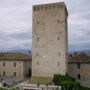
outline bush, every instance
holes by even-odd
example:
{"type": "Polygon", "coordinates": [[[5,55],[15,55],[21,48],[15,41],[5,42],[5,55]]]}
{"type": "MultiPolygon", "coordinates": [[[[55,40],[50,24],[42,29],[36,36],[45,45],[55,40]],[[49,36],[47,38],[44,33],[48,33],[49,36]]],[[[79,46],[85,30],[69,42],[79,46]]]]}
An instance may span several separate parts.
{"type": "Polygon", "coordinates": [[[90,88],[88,88],[80,86],[80,84],[78,82],[77,83],[75,79],[67,75],[60,75],[56,74],[55,76],[54,74],[54,77],[52,81],[55,85],[62,86],[62,90],[90,90],[90,88]]]}
{"type": "Polygon", "coordinates": [[[0,89],[1,90],[7,90],[9,89],[1,88],[0,89]]]}
{"type": "Polygon", "coordinates": [[[6,87],[8,85],[5,83],[3,83],[3,87],[6,87]]]}
{"type": "Polygon", "coordinates": [[[55,76],[54,74],[54,77],[52,81],[55,85],[62,85],[60,84],[64,81],[75,81],[75,79],[67,75],[60,75],[56,74],[55,76]]]}
{"type": "Polygon", "coordinates": [[[78,82],[74,81],[63,81],[61,84],[62,88],[66,90],[68,89],[69,90],[74,90],[72,89],[76,90],[80,85],[78,82]]]}
{"type": "Polygon", "coordinates": [[[78,90],[90,90],[90,88],[80,86],[78,90]]]}

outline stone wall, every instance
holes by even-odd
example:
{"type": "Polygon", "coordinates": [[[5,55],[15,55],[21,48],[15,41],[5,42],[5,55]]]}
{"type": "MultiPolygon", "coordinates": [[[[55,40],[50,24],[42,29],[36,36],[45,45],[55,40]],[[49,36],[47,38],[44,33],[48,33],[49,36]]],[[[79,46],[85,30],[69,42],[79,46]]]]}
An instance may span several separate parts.
{"type": "Polygon", "coordinates": [[[78,81],[82,84],[81,85],[85,86],[89,86],[90,88],[90,63],[84,63],[86,62],[82,63],[69,63],[68,66],[68,74],[73,77],[78,81]],[[79,67],[76,65],[80,64],[80,68],[76,68],[79,67]],[[80,75],[80,79],[78,79],[78,75],[80,75]]]}
{"type": "Polygon", "coordinates": [[[30,61],[26,61],[24,64],[24,61],[19,61],[15,60],[17,61],[13,60],[8,60],[10,61],[6,60],[0,60],[0,76],[4,77],[2,76],[9,77],[24,77],[27,72],[28,72],[28,68],[32,69],[31,68],[31,64],[30,61]],[[14,67],[15,62],[16,64],[14,67]],[[15,74],[16,72],[16,76],[15,74]],[[4,73],[5,73],[5,74],[4,75],[4,73]]]}
{"type": "Polygon", "coordinates": [[[53,4],[39,5],[37,5],[33,6],[33,26],[32,43],[32,76],[44,76],[53,77],[54,74],[60,74],[65,75],[67,71],[67,64],[66,66],[67,60],[66,62],[67,58],[67,13],[66,8],[64,3],[57,3],[53,4]]]}

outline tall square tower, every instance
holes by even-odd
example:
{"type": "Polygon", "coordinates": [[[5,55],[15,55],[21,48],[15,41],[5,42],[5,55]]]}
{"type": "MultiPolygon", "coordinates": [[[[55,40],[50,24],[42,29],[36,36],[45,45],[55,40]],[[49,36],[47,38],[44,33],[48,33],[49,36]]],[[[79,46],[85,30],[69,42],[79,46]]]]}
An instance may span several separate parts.
{"type": "Polygon", "coordinates": [[[65,4],[62,2],[60,3],[47,4],[41,5],[34,5],[33,8],[33,24],[32,44],[32,76],[37,76],[52,77],[55,75],[53,74],[58,74],[65,75],[67,71],[67,47],[68,43],[67,30],[67,16],[68,16],[65,4]]]}

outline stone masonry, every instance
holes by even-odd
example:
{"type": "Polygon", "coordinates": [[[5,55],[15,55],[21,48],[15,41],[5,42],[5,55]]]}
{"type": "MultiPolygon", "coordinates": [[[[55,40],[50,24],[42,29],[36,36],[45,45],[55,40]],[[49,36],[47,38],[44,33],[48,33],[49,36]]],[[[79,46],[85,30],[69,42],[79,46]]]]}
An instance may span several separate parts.
{"type": "Polygon", "coordinates": [[[68,43],[67,32],[67,17],[68,15],[66,7],[63,1],[59,3],[48,4],[40,5],[34,5],[33,8],[33,26],[32,43],[32,76],[39,76],[48,77],[52,77],[55,75],[53,74],[58,74],[65,75],[67,71],[67,47],[68,43]]]}

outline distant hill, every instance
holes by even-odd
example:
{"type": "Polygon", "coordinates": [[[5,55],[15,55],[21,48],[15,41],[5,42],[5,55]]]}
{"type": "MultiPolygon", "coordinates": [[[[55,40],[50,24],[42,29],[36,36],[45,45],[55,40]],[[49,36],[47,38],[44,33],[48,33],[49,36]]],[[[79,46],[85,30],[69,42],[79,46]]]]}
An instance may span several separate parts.
{"type": "MultiPolygon", "coordinates": [[[[21,49],[17,49],[13,50],[9,50],[5,51],[7,50],[3,51],[1,52],[19,52],[27,54],[29,54],[29,50],[21,49]]],[[[82,50],[78,51],[70,51],[69,54],[71,53],[75,53],[75,52],[79,53],[83,52],[87,54],[88,55],[90,55],[90,50],[82,50]]],[[[31,53],[32,53],[32,52],[31,51],[31,53]]]]}
{"type": "Polygon", "coordinates": [[[29,54],[29,50],[19,49],[14,49],[16,50],[12,50],[2,51],[0,52],[20,52],[25,54],[29,54]]]}
{"type": "Polygon", "coordinates": [[[79,53],[83,52],[87,54],[88,55],[90,55],[90,50],[81,50],[79,51],[71,51],[68,53],[75,53],[75,52],[79,53]]]}

